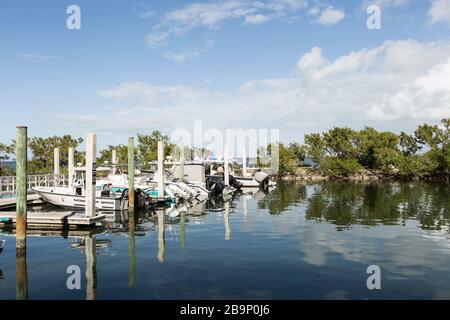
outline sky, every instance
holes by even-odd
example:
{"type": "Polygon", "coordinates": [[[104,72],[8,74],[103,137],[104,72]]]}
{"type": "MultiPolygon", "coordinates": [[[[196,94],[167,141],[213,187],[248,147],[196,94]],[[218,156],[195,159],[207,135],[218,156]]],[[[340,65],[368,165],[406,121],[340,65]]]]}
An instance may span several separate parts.
{"type": "Polygon", "coordinates": [[[125,144],[128,137],[140,133],[147,134],[157,128],[170,136],[177,129],[193,130],[194,121],[202,121],[204,129],[279,129],[281,142],[302,141],[305,133],[325,131],[335,126],[345,126],[357,129],[372,126],[380,130],[412,132],[417,125],[424,122],[439,124],[440,119],[450,116],[450,0],[276,0],[168,1],[44,0],[32,2],[21,0],[0,0],[0,142],[7,143],[14,137],[16,125],[28,125],[30,136],[48,136],[66,134],[84,137],[88,131],[98,133],[98,145],[125,144]],[[369,29],[367,8],[371,5],[380,7],[381,29],[369,29]],[[80,29],[68,29],[67,21],[72,15],[67,10],[72,4],[80,7],[80,29]]]}

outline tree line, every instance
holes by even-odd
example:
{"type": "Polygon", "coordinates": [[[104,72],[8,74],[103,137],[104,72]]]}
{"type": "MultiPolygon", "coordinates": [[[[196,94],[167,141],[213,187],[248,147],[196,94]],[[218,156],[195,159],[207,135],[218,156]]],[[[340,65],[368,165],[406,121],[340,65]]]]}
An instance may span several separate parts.
{"type": "MultiPolygon", "coordinates": [[[[369,173],[384,178],[404,179],[423,178],[450,178],[450,119],[442,119],[440,124],[423,124],[418,127],[413,134],[403,132],[399,134],[389,131],[379,131],[370,127],[360,130],[336,127],[321,133],[314,133],[305,135],[303,144],[295,142],[288,144],[278,143],[279,158],[279,176],[296,175],[300,168],[309,162],[312,166],[311,172],[333,178],[347,178],[358,174],[369,173]]],[[[30,137],[28,143],[31,155],[29,162],[29,174],[45,174],[53,172],[53,148],[61,148],[61,168],[67,168],[68,160],[66,150],[70,147],[76,148],[83,143],[83,138],[74,138],[69,135],[44,138],[38,137],[30,137]]],[[[142,169],[149,168],[152,161],[157,159],[157,141],[165,141],[165,156],[171,155],[175,151],[179,151],[176,146],[169,141],[169,137],[156,130],[149,135],[137,134],[136,159],[142,169]]],[[[128,147],[124,145],[110,145],[105,149],[100,151],[97,161],[99,165],[112,162],[112,150],[117,150],[118,163],[126,164],[128,160],[128,147]]],[[[12,157],[14,152],[14,141],[8,145],[0,143],[0,175],[11,175],[15,173],[3,163],[12,157]]],[[[185,146],[184,154],[189,158],[211,154],[208,150],[185,146]]],[[[75,162],[83,164],[84,160],[84,152],[75,152],[75,162]]],[[[262,152],[269,154],[272,146],[268,145],[264,150],[258,150],[258,155],[262,152]]]]}
{"type": "Polygon", "coordinates": [[[355,130],[348,128],[340,128],[336,127],[325,132],[305,135],[304,144],[292,143],[287,145],[279,143],[279,175],[295,175],[298,171],[298,167],[303,166],[306,160],[311,160],[313,172],[332,178],[346,178],[366,172],[382,178],[408,179],[419,178],[450,178],[450,118],[441,120],[440,125],[423,124],[418,127],[413,134],[402,132],[398,134],[388,131],[378,131],[370,126],[362,130],[355,130]]]}
{"type": "MultiPolygon", "coordinates": [[[[84,141],[82,138],[74,138],[70,135],[54,136],[45,138],[39,137],[29,137],[28,142],[28,146],[31,156],[28,162],[28,171],[30,175],[45,174],[49,174],[53,172],[54,160],[54,148],[60,148],[60,165],[62,173],[67,173],[68,161],[68,148],[78,148],[84,141]]],[[[165,156],[173,155],[175,153],[179,154],[180,150],[174,144],[170,143],[168,136],[163,134],[159,131],[155,130],[150,135],[140,134],[137,135],[137,143],[134,152],[136,161],[142,169],[150,169],[153,161],[157,160],[157,147],[158,141],[165,141],[165,156]]],[[[98,165],[111,165],[112,159],[112,151],[116,150],[118,165],[125,165],[128,161],[128,146],[123,144],[109,145],[104,149],[99,151],[97,162],[98,165]]],[[[14,139],[10,145],[0,143],[0,176],[16,175],[14,171],[4,163],[7,161],[14,158],[15,143],[14,139]]],[[[209,151],[203,148],[192,148],[185,145],[184,152],[187,159],[210,154],[209,151]]],[[[75,164],[85,165],[85,151],[75,151],[75,164]]]]}

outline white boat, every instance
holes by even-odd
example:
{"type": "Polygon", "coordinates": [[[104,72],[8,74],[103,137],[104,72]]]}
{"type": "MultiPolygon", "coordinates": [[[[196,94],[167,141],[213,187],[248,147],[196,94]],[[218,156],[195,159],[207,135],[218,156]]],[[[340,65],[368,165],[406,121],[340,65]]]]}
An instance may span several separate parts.
{"type": "MultiPolygon", "coordinates": [[[[106,177],[102,179],[97,181],[97,187],[99,184],[106,185],[110,185],[112,188],[127,189],[129,188],[128,175],[122,174],[111,174],[106,177]]],[[[143,176],[135,176],[135,190],[139,189],[144,191],[148,195],[152,198],[157,198],[158,190],[157,186],[157,182],[153,181],[147,177],[143,176]]],[[[179,186],[175,184],[166,183],[165,188],[165,198],[169,197],[171,201],[176,201],[177,198],[182,198],[187,197],[186,192],[179,186]]]]}
{"type": "Polygon", "coordinates": [[[241,182],[242,187],[247,189],[251,188],[270,189],[276,187],[276,182],[272,181],[268,175],[264,172],[260,171],[261,172],[256,172],[254,176],[248,177],[234,177],[240,184],[241,182]]]}
{"type": "MultiPolygon", "coordinates": [[[[45,202],[61,207],[84,209],[86,201],[85,196],[85,167],[78,167],[74,169],[74,180],[73,184],[67,187],[36,187],[31,190],[35,191],[45,202]]],[[[122,190],[112,191],[112,185],[103,181],[102,178],[98,178],[96,185],[96,209],[103,211],[118,211],[128,209],[128,198],[122,190]]],[[[98,167],[96,171],[102,175],[108,175],[112,169],[106,167],[98,167]]]]}
{"type": "MultiPolygon", "coordinates": [[[[83,186],[76,186],[72,187],[36,187],[32,189],[39,194],[44,201],[54,205],[62,207],[84,209],[86,201],[83,186]]],[[[110,193],[107,197],[104,190],[97,188],[96,193],[96,209],[104,211],[119,211],[128,209],[128,199],[124,197],[122,193],[110,193]]]]}
{"type": "Polygon", "coordinates": [[[207,190],[205,183],[197,182],[192,182],[188,181],[187,184],[193,191],[194,193],[194,197],[199,200],[207,199],[209,196],[211,191],[207,190]]]}
{"type": "Polygon", "coordinates": [[[259,188],[260,184],[260,183],[256,181],[253,177],[239,177],[235,176],[235,179],[239,182],[241,183],[243,188],[259,188]]]}
{"type": "Polygon", "coordinates": [[[191,190],[195,198],[199,200],[207,199],[210,195],[210,191],[206,187],[204,162],[200,162],[184,163],[184,175],[182,178],[181,175],[180,162],[173,162],[170,170],[166,170],[166,174],[168,172],[170,173],[169,178],[174,179],[183,180],[191,190]]]}

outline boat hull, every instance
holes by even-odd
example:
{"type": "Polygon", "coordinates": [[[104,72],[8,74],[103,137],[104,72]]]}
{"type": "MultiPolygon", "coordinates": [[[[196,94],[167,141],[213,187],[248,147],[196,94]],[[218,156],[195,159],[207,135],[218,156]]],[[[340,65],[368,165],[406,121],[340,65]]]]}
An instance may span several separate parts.
{"type": "MultiPolygon", "coordinates": [[[[72,208],[80,209],[84,209],[85,207],[86,200],[84,196],[73,195],[63,194],[59,193],[40,190],[34,190],[41,196],[44,201],[56,206],[72,208]]],[[[104,211],[118,211],[123,210],[128,208],[128,204],[125,200],[118,197],[116,198],[96,197],[96,209],[104,211]],[[122,206],[122,201],[123,202],[123,209],[122,206]]]]}

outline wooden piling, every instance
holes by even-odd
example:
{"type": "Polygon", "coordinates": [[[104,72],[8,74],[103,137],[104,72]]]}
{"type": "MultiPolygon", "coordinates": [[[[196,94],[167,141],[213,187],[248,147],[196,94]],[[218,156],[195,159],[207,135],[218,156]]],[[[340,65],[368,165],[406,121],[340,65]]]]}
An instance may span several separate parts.
{"type": "Polygon", "coordinates": [[[134,288],[135,286],[135,268],[136,264],[135,249],[135,215],[134,211],[129,211],[129,221],[128,219],[129,227],[128,225],[129,231],[129,280],[128,287],[130,288],[134,288]]]}
{"type": "Polygon", "coordinates": [[[96,240],[95,235],[91,237],[86,237],[85,240],[86,267],[86,300],[95,300],[96,298],[97,277],[96,266],[96,240]]]}
{"type": "Polygon", "coordinates": [[[133,211],[135,207],[135,182],[134,161],[134,138],[130,137],[128,141],[128,171],[129,193],[129,211],[133,211]]]}
{"type": "Polygon", "coordinates": [[[225,144],[224,149],[224,180],[225,186],[229,187],[229,155],[228,146],[229,145],[225,144]]]}
{"type": "Polygon", "coordinates": [[[158,201],[164,201],[165,190],[164,171],[164,142],[162,141],[158,141],[158,201]]]}
{"type": "Polygon", "coordinates": [[[54,172],[52,172],[56,175],[59,175],[60,173],[60,149],[58,148],[54,148],[54,172]]]}
{"type": "Polygon", "coordinates": [[[230,236],[231,230],[230,232],[229,218],[229,214],[230,204],[228,201],[224,203],[225,209],[224,217],[225,231],[225,239],[226,241],[230,240],[230,236]]]}
{"type": "Polygon", "coordinates": [[[26,252],[22,251],[21,252],[17,252],[16,257],[16,300],[27,300],[28,298],[28,275],[27,271],[26,252]]]}
{"type": "Polygon", "coordinates": [[[243,160],[243,165],[242,174],[245,178],[247,175],[247,162],[246,147],[244,147],[243,150],[243,156],[242,154],[243,160]]]}
{"type": "Polygon", "coordinates": [[[248,218],[248,202],[247,195],[243,195],[242,199],[243,203],[243,208],[244,222],[247,222],[248,221],[247,216],[248,218]]]}
{"type": "Polygon", "coordinates": [[[117,150],[112,150],[112,161],[113,169],[112,167],[113,173],[114,174],[118,173],[117,172],[117,150]]]}
{"type": "Polygon", "coordinates": [[[186,238],[186,217],[185,212],[181,212],[180,215],[180,219],[181,237],[181,242],[180,244],[183,249],[185,248],[186,238]]]}
{"type": "Polygon", "coordinates": [[[26,240],[27,218],[27,127],[20,126],[22,127],[17,127],[16,148],[16,172],[17,184],[16,225],[16,248],[17,254],[24,254],[26,250],[26,240]]]}
{"type": "Polygon", "coordinates": [[[88,133],[87,137],[86,146],[86,175],[85,198],[85,215],[88,217],[94,217],[96,212],[96,135],[92,133],[88,133]]]}
{"type": "Polygon", "coordinates": [[[185,180],[185,169],[184,171],[185,163],[184,148],[184,144],[181,145],[180,154],[180,171],[179,169],[180,175],[180,179],[183,183],[185,180]]]}
{"type": "Polygon", "coordinates": [[[69,148],[68,151],[68,183],[69,187],[73,185],[74,179],[74,164],[75,160],[74,159],[75,149],[73,148],[69,148]]]}
{"type": "Polygon", "coordinates": [[[160,263],[164,263],[164,251],[165,247],[164,230],[164,224],[165,214],[164,210],[162,210],[158,212],[158,260],[160,263]]]}

